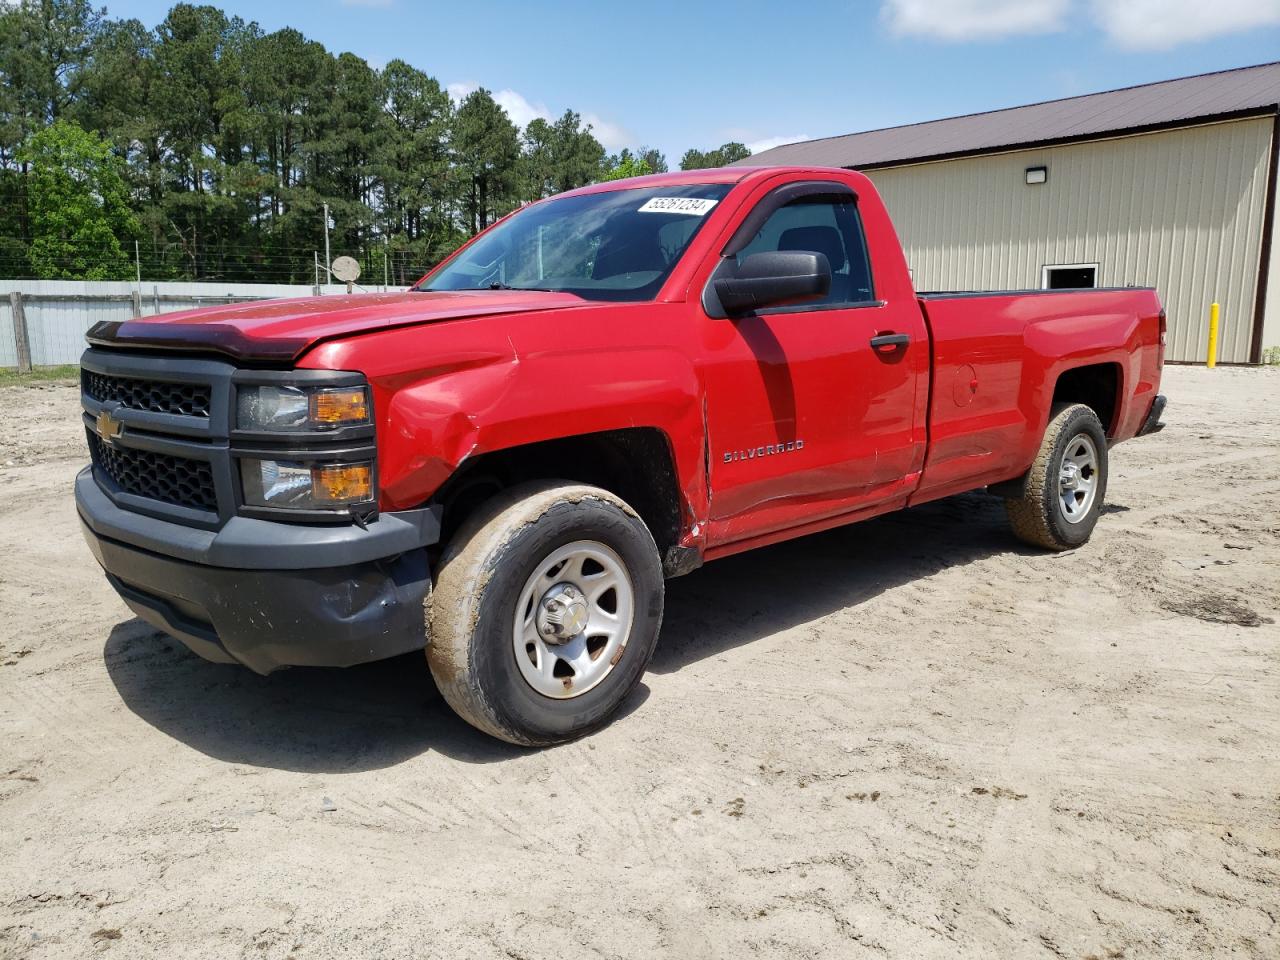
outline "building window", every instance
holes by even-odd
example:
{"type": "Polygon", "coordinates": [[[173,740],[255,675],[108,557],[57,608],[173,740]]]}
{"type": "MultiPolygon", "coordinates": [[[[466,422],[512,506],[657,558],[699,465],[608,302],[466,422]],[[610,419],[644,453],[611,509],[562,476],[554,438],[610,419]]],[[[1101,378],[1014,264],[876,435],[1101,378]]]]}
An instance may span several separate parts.
{"type": "Polygon", "coordinates": [[[1085,289],[1097,287],[1097,279],[1098,263],[1089,264],[1066,264],[1044,265],[1042,269],[1042,289],[1085,289]]]}

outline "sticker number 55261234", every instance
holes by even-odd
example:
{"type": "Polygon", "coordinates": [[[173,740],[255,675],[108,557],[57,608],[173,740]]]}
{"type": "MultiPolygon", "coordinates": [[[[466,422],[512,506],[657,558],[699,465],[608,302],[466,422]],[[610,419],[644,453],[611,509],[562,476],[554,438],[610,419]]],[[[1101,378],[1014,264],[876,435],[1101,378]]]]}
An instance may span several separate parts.
{"type": "Polygon", "coordinates": [[[655,197],[650,199],[639,208],[639,212],[658,213],[670,213],[703,216],[716,205],[718,200],[687,197],[655,197]]]}

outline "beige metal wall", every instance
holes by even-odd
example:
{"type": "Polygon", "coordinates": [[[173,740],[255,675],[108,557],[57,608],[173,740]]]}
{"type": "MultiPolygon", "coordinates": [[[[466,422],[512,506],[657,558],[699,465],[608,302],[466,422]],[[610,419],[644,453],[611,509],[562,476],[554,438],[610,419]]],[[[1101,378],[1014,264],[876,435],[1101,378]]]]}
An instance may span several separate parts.
{"type": "Polygon", "coordinates": [[[907,166],[868,172],[884,197],[904,245],[918,290],[1040,288],[1045,264],[1098,263],[1099,286],[1156,286],[1169,313],[1169,360],[1204,360],[1208,310],[1214,300],[1222,305],[1221,361],[1248,362],[1258,273],[1272,121],[1261,118],[1110,140],[907,166]],[[1045,185],[1026,185],[1025,168],[1044,165],[1050,169],[1045,185]]]}

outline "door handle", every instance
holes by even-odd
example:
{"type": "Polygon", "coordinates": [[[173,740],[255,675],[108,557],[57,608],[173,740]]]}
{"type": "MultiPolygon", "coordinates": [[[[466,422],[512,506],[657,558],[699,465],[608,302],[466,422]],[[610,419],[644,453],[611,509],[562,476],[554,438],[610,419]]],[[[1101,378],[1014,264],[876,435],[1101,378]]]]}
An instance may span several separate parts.
{"type": "Polygon", "coordinates": [[[873,349],[878,351],[887,348],[891,348],[895,349],[907,346],[911,340],[911,335],[903,333],[891,333],[874,336],[869,341],[870,345],[873,349]]]}

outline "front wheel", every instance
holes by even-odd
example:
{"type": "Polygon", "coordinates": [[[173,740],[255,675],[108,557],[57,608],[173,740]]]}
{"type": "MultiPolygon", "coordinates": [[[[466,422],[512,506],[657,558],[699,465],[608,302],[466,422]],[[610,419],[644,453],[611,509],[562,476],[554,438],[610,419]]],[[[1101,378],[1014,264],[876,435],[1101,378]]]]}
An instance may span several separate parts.
{"type": "Polygon", "coordinates": [[[446,701],[466,722],[500,739],[528,747],[571,740],[605,724],[637,686],[654,649],[663,611],[664,583],[658,551],[646,526],[626,503],[603,489],[576,484],[542,483],[514,488],[479,507],[452,539],[442,560],[428,608],[430,638],[427,653],[432,673],[446,701]]]}
{"type": "Polygon", "coordinates": [[[1015,535],[1027,543],[1057,551],[1079,546],[1088,540],[1100,515],[1106,488],[1108,466],[1106,436],[1096,413],[1084,404],[1060,404],[1053,408],[1037,457],[1026,478],[1023,496],[1006,500],[1007,512],[1015,535]]]}

